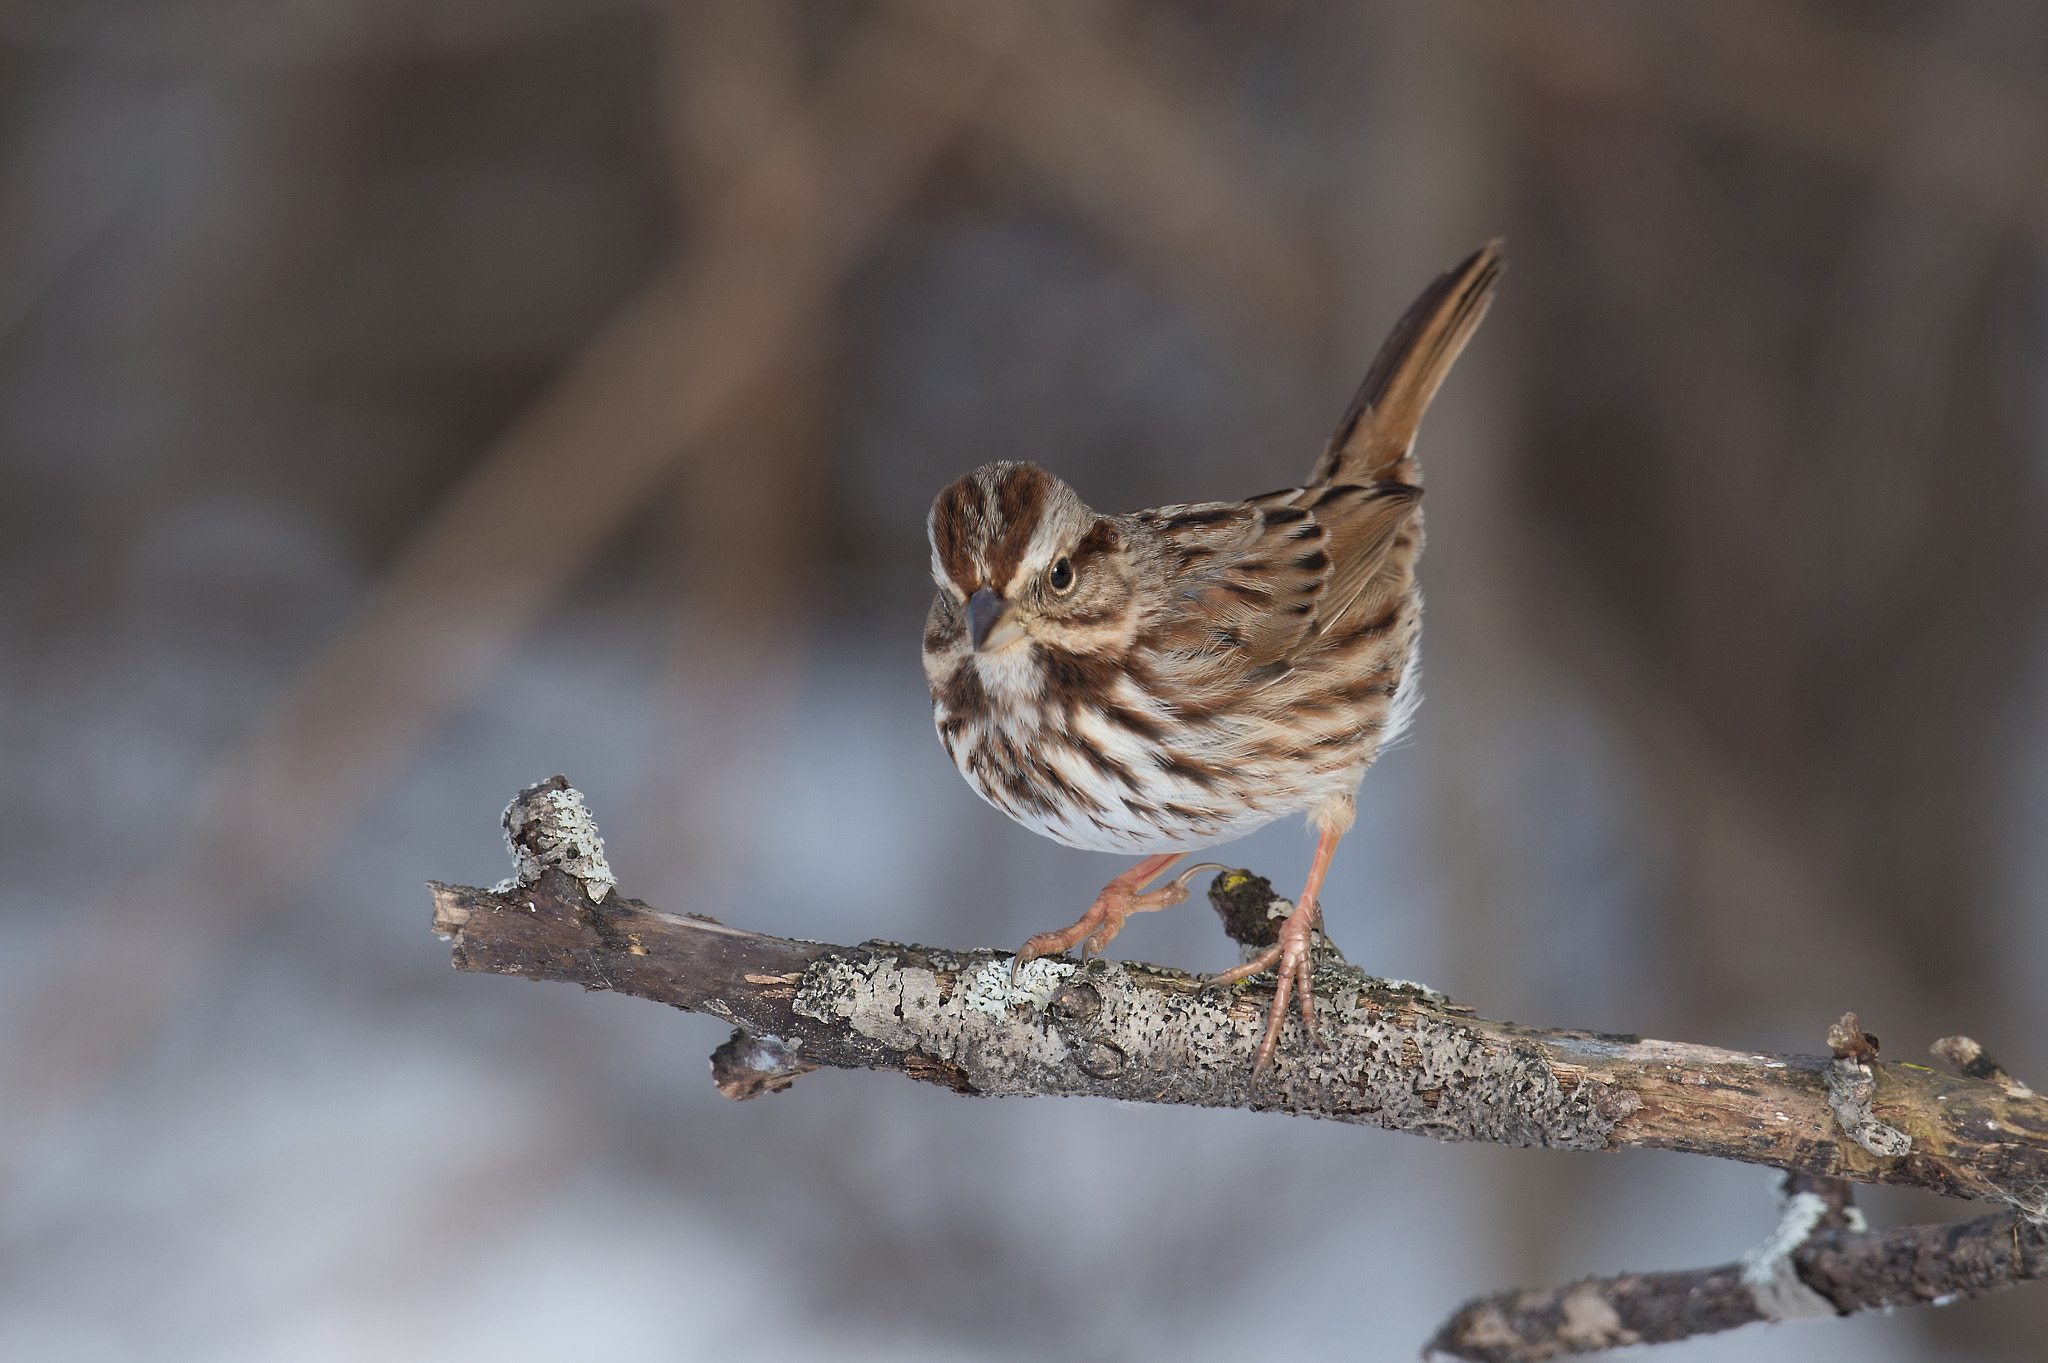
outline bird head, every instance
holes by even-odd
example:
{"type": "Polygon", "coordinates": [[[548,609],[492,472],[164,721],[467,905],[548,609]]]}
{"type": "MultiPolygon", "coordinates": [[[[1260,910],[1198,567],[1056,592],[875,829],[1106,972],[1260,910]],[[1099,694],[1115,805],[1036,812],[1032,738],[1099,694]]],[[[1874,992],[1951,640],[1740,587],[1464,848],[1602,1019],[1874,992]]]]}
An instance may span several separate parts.
{"type": "Polygon", "coordinates": [[[1094,652],[1127,644],[1133,632],[1132,571],[1125,532],[1114,518],[1093,513],[1062,480],[1031,463],[989,463],[950,484],[935,499],[928,517],[932,572],[940,591],[927,632],[927,652],[968,653],[991,659],[1032,641],[1077,652],[1094,652]]]}

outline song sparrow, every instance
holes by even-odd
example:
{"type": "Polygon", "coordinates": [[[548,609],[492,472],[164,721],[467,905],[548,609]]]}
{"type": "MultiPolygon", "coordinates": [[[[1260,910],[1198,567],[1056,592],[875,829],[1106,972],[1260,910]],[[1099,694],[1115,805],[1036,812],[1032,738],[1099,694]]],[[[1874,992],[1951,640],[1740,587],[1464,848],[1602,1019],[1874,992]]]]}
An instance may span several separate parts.
{"type": "Polygon", "coordinates": [[[1414,436],[1432,396],[1488,308],[1503,260],[1497,240],[1433,282],[1396,325],[1305,485],[1240,501],[1169,506],[1119,516],[1093,513],[1063,481],[1030,463],[988,463],[940,492],[927,520],[937,593],[922,644],[940,739],[963,775],[990,802],[1025,826],[1077,848],[1146,854],[1142,862],[1110,883],[1075,925],[1029,939],[1016,963],[1075,946],[1101,951],[1131,915],[1183,902],[1195,867],[1149,893],[1144,888],[1188,851],[1238,837],[1289,811],[1305,811],[1319,838],[1304,892],[1271,950],[1210,982],[1228,984],[1277,965],[1278,985],[1254,1068],[1270,1064],[1292,992],[1313,1038],[1309,944],[1321,885],[1337,842],[1355,818],[1355,791],[1367,766],[1408,721],[1419,698],[1415,661],[1421,606],[1414,569],[1423,541],[1414,436]]]}

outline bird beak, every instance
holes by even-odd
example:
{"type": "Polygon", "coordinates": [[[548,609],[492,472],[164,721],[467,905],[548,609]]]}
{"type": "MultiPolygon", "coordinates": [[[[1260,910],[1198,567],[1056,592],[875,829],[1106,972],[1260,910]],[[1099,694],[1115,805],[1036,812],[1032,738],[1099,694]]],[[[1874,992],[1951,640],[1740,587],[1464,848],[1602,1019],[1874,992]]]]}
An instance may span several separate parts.
{"type": "Polygon", "coordinates": [[[967,621],[974,650],[978,652],[993,652],[1023,637],[1024,631],[1016,617],[1014,607],[989,588],[983,587],[975,591],[967,602],[967,621]]]}

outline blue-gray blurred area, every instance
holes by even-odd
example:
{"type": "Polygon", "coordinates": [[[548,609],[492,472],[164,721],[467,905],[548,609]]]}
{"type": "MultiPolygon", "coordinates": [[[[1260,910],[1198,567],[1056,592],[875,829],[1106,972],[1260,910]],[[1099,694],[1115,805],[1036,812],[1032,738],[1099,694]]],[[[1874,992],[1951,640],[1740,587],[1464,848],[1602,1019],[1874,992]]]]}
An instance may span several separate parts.
{"type": "MultiPolygon", "coordinates": [[[[965,1098],[894,1075],[822,1072],[746,1105],[721,1098],[705,1071],[724,1026],[639,1001],[451,972],[422,882],[491,883],[506,871],[496,814],[520,786],[562,771],[588,796],[627,894],[781,935],[1005,947],[1071,920],[1120,865],[1014,828],[956,778],[933,736],[917,651],[929,586],[923,511],[943,483],[991,457],[1039,460],[1105,510],[1255,493],[1301,477],[1391,320],[1430,275],[1500,233],[1513,261],[1496,309],[1424,426],[1428,699],[1413,737],[1369,773],[1323,903],[1353,962],[1446,989],[1488,1016],[1805,1053],[1851,1008],[1900,1060],[1966,1032],[2035,1084],[2048,1080],[2048,14],[2028,3],[1543,0],[1525,5],[1121,0],[155,0],[12,0],[0,14],[0,1358],[70,1363],[255,1360],[1407,1358],[1464,1297],[1602,1272],[1725,1263],[1776,1219],[1762,1171],[1694,1158],[1469,1148],[1267,1114],[965,1098]]],[[[2048,1287],[1942,1309],[1749,1331],[1667,1349],[1677,1359],[2038,1360],[2048,1287]]],[[[1201,970],[1235,959],[1201,901],[1132,923],[1114,952],[1201,970]]],[[[1312,849],[1292,819],[1226,851],[1288,888],[1312,849]]],[[[1927,1197],[1864,1193],[1878,1224],[1974,1214],[1927,1197]]]]}

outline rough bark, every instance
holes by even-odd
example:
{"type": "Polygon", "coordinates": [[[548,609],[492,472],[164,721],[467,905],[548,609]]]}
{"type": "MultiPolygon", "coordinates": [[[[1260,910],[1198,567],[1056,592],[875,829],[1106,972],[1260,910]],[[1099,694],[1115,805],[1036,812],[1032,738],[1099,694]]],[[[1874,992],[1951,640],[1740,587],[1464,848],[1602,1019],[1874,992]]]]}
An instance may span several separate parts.
{"type": "Polygon", "coordinates": [[[2048,1276],[2048,1226],[2011,1210],[1952,1225],[1918,1225],[1871,1232],[1846,1204],[1849,1185],[1839,1180],[1795,1179],[1789,1185],[1807,1189],[1811,1204],[1792,1194],[1780,1232],[1740,1262],[1684,1272],[1631,1274],[1585,1279],[1557,1289],[1500,1293],[1470,1301],[1449,1319],[1428,1344],[1424,1357],[1484,1363],[1525,1363],[1634,1345],[1670,1342],[1756,1323],[1852,1314],[1875,1308],[1947,1304],[2048,1276]]]}
{"type": "MultiPolygon", "coordinates": [[[[1423,985],[1372,978],[1320,948],[1315,976],[1319,1036],[1310,1045],[1292,1020],[1273,1070],[1255,1077],[1250,1064],[1273,988],[1257,979],[1219,990],[1182,971],[1132,962],[1034,960],[1012,981],[1010,952],[944,950],[883,941],[840,946],[766,936],[620,898],[581,800],[562,777],[524,791],[505,815],[518,876],[492,890],[432,883],[435,929],[451,938],[456,968],[576,983],[719,1016],[739,1028],[712,1059],[715,1082],[735,1099],[777,1090],[818,1066],[891,1069],[974,1096],[1062,1095],[1271,1110],[1367,1124],[1443,1139],[1595,1150],[1655,1147],[1773,1166],[1795,1177],[1786,1223],[1757,1262],[1678,1274],[1632,1275],[1474,1301],[1449,1322],[1431,1346],[1443,1354],[1493,1363],[1680,1338],[1754,1321],[1973,1295],[2039,1275],[2048,1264],[2043,1198],[2048,1186],[2048,1102],[1988,1063],[1971,1064],[1978,1078],[1883,1060],[1851,1014],[1830,1032],[1831,1056],[1775,1055],[1486,1020],[1423,985]],[[2015,1209],[1963,1225],[1863,1232],[1839,1180],[1917,1187],[2015,1209]]],[[[1243,871],[1220,874],[1210,895],[1233,938],[1255,943],[1275,908],[1269,884],[1243,871]]],[[[1944,1053],[1981,1054],[1967,1039],[1949,1038],[1944,1053]]]]}
{"type": "Polygon", "coordinates": [[[1249,1063],[1273,991],[1257,980],[1214,991],[1183,971],[1129,961],[1034,961],[1009,985],[1010,952],[947,950],[882,941],[843,946],[789,940],[659,911],[615,893],[593,904],[570,874],[550,865],[532,885],[507,892],[434,884],[435,929],[452,937],[456,968],[581,984],[720,1016],[756,1038],[774,1038],[805,1065],[894,1069],[980,1096],[1064,1095],[1284,1111],[1450,1139],[1582,1149],[1661,1148],[1975,1199],[2034,1198],[2048,1182],[2048,1103],[2023,1089],[1885,1061],[1856,1062],[1848,1081],[1832,1057],[1769,1054],[1487,1020],[1421,985],[1378,979],[1334,961],[1317,968],[1318,1044],[1306,1045],[1294,1020],[1271,1073],[1254,1078],[1249,1063]],[[1870,1142],[1879,1126],[1910,1142],[1901,1155],[1877,1155],[1845,1130],[1842,1112],[1870,1142]]]}

